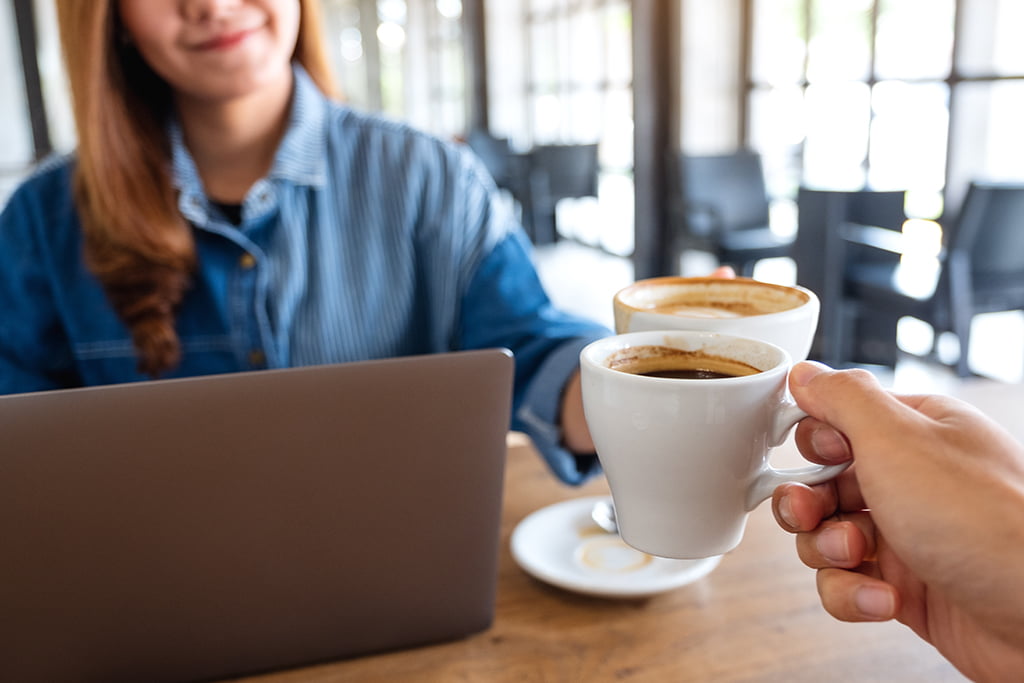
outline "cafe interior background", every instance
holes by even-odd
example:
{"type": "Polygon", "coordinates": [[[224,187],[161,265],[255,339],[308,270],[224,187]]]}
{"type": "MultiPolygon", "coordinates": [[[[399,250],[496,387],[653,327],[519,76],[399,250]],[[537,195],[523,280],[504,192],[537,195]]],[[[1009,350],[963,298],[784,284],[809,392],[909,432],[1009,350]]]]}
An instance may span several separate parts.
{"type": "MultiPolygon", "coordinates": [[[[764,190],[744,198],[737,179],[730,202],[767,205],[771,236],[785,251],[757,261],[753,272],[760,280],[813,285],[823,298],[823,317],[842,318],[819,342],[814,355],[837,365],[865,365],[897,389],[941,391],[957,378],[958,337],[899,311],[862,325],[849,270],[858,267],[853,251],[831,262],[824,240],[835,232],[842,241],[859,219],[826,208],[899,193],[898,215],[884,226],[902,285],[927,299],[946,263],[943,233],[956,225],[971,183],[996,183],[1024,189],[1024,48],[1019,37],[1024,11],[1021,0],[363,0],[318,0],[323,7],[331,56],[347,102],[471,145],[496,177],[504,199],[521,217],[536,245],[537,265],[555,303],[611,324],[611,295],[640,276],[708,273],[718,258],[688,234],[697,230],[681,169],[683,158],[751,151],[763,168],[764,190]],[[801,269],[824,277],[809,283],[801,269]]],[[[51,0],[9,0],[0,5],[0,206],[37,161],[76,145],[51,0]]],[[[1024,382],[1024,302],[1019,287],[1007,310],[973,314],[967,364],[970,372],[1008,382],[1024,382]]],[[[1024,229],[1024,212],[1010,215],[1018,236],[1024,229]]]]}

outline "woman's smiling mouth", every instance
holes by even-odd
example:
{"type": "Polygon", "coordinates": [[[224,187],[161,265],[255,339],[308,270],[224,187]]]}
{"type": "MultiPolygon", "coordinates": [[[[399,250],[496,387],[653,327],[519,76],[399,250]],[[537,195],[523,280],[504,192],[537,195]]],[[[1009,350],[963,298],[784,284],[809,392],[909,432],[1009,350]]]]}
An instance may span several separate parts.
{"type": "Polygon", "coordinates": [[[241,43],[256,32],[259,29],[252,29],[232,30],[217,35],[194,45],[193,49],[199,51],[216,51],[229,49],[241,43]]]}

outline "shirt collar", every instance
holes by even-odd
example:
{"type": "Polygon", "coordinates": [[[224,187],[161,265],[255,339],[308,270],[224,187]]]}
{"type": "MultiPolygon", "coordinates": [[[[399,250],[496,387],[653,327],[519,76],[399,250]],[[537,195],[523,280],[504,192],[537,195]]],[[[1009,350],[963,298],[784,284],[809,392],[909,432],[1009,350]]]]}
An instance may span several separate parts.
{"type": "Polygon", "coordinates": [[[268,177],[282,179],[299,185],[322,186],[326,181],[327,122],[330,103],[302,67],[295,64],[295,83],[289,124],[268,177]]]}
{"type": "MultiPolygon", "coordinates": [[[[278,179],[298,185],[321,186],[326,182],[326,163],[325,154],[327,133],[326,128],[330,103],[301,66],[297,64],[293,65],[294,76],[294,86],[288,125],[267,178],[278,179]]],[[[184,194],[202,194],[199,176],[192,157],[184,143],[182,128],[176,118],[172,119],[168,131],[172,154],[173,184],[184,194]]]]}

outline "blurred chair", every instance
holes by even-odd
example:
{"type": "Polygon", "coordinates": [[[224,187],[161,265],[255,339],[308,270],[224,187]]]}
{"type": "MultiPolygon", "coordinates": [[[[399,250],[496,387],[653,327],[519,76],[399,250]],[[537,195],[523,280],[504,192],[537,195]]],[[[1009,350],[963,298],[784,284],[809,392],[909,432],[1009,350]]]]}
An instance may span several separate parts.
{"type": "Polygon", "coordinates": [[[508,139],[493,136],[489,131],[481,128],[475,128],[467,135],[466,142],[483,164],[492,177],[498,187],[508,189],[511,181],[512,163],[512,155],[508,139]]]}
{"type": "Polygon", "coordinates": [[[507,191],[520,209],[520,220],[529,233],[533,222],[530,210],[531,203],[530,196],[529,155],[512,151],[510,144],[507,138],[493,136],[487,129],[475,128],[468,135],[465,142],[481,161],[499,189],[507,191]]]}
{"type": "Polygon", "coordinates": [[[546,145],[533,147],[526,156],[529,182],[527,198],[523,205],[524,226],[534,244],[545,244],[557,241],[556,205],[564,198],[598,197],[598,174],[599,168],[597,144],[581,145],[546,145]]]}
{"type": "Polygon", "coordinates": [[[841,311],[844,277],[847,270],[872,265],[892,269],[898,265],[902,246],[902,226],[906,219],[904,207],[905,191],[844,191],[822,190],[801,187],[798,194],[798,230],[791,254],[797,266],[797,284],[816,292],[822,304],[818,327],[810,354],[811,358],[836,366],[844,363],[894,365],[896,358],[896,320],[888,315],[863,314],[856,323],[855,333],[844,337],[838,317],[841,311]],[[862,242],[873,245],[866,248],[862,242]]]}
{"type": "Polygon", "coordinates": [[[846,270],[840,324],[845,329],[861,315],[883,313],[896,318],[910,316],[925,321],[933,327],[936,337],[943,332],[953,332],[959,340],[960,352],[954,368],[960,377],[971,375],[968,365],[971,323],[974,316],[983,313],[1024,309],[1024,185],[1006,185],[971,183],[956,221],[944,227],[940,270],[935,289],[928,295],[917,295],[906,290],[900,275],[902,265],[890,266],[873,262],[846,270]]]}
{"type": "Polygon", "coordinates": [[[751,276],[756,262],[762,259],[788,256],[794,239],[773,232],[769,223],[769,203],[760,154],[742,149],[732,154],[709,156],[678,155],[669,174],[676,180],[677,196],[673,210],[678,224],[673,231],[671,248],[676,255],[690,249],[712,253],[721,264],[731,265],[742,275],[751,276]]]}

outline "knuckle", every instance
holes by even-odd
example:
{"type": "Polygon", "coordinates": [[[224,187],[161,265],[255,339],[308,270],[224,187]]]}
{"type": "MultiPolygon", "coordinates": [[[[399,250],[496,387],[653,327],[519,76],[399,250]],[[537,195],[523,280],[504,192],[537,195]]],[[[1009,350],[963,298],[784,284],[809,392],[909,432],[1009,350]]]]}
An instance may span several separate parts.
{"type": "Polygon", "coordinates": [[[832,377],[835,382],[841,385],[861,389],[876,386],[877,381],[872,373],[862,368],[854,368],[836,372],[832,377]]]}

